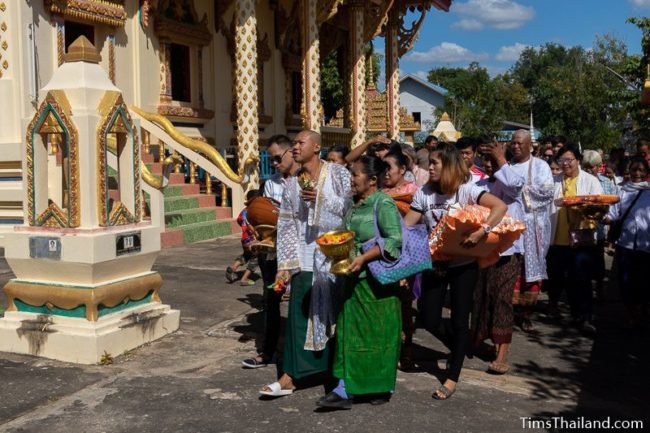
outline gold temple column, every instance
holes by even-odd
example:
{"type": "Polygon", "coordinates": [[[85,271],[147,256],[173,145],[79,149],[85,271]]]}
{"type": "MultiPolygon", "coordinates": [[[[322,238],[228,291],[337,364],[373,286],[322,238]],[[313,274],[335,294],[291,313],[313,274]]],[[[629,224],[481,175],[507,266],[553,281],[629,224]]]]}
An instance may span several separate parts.
{"type": "Polygon", "coordinates": [[[303,94],[301,111],[304,128],[320,133],[322,121],[322,108],[320,90],[320,74],[319,33],[317,23],[317,0],[301,0],[303,53],[302,64],[302,88],[303,94]]]}
{"type": "Polygon", "coordinates": [[[364,41],[364,2],[359,0],[353,0],[349,3],[350,9],[349,17],[350,21],[349,29],[350,35],[350,106],[350,127],[352,131],[351,136],[350,147],[355,148],[364,142],[366,138],[366,115],[365,92],[365,70],[366,60],[363,49],[364,41]]]}
{"type": "MultiPolygon", "coordinates": [[[[236,115],[237,130],[238,160],[240,172],[245,169],[246,160],[252,157],[259,157],[258,106],[257,60],[257,25],[255,8],[256,0],[235,0],[235,7],[235,72],[236,115]]],[[[259,187],[259,166],[247,166],[254,167],[252,172],[248,173],[249,177],[245,190],[259,187]]]]}
{"type": "Polygon", "coordinates": [[[390,12],[388,24],[386,29],[385,52],[386,76],[387,108],[387,127],[388,137],[398,141],[400,132],[399,125],[400,92],[399,89],[399,63],[398,40],[398,31],[399,25],[397,11],[394,10],[390,12]]]}

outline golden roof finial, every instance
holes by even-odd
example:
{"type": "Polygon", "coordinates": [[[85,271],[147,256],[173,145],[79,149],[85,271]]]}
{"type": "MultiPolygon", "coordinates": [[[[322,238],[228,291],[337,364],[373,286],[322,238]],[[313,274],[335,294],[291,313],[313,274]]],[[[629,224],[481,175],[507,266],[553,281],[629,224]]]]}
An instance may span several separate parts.
{"type": "Polygon", "coordinates": [[[75,62],[79,61],[91,63],[99,63],[102,55],[98,54],[94,46],[86,37],[82,35],[75,40],[69,47],[67,52],[64,58],[65,62],[75,62]]]}
{"type": "Polygon", "coordinates": [[[440,120],[441,121],[450,121],[450,117],[448,113],[446,112],[444,112],[441,117],[440,120]]]}

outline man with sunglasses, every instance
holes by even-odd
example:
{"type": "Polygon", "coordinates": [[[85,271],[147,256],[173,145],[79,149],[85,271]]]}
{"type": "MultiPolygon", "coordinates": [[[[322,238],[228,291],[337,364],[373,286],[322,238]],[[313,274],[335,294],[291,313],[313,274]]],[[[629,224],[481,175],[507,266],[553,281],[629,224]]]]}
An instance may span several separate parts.
{"type": "MultiPolygon", "coordinates": [[[[268,288],[274,282],[277,271],[277,258],[275,254],[261,253],[258,258],[258,262],[262,275],[264,295],[264,307],[265,323],[263,345],[262,349],[257,356],[243,360],[242,365],[247,368],[254,368],[265,367],[275,354],[279,337],[281,320],[280,311],[280,303],[282,295],[268,288]]],[[[263,196],[271,199],[276,207],[280,207],[282,197],[288,178],[297,173],[301,166],[294,159],[291,152],[292,142],[290,138],[284,135],[275,135],[268,139],[267,152],[272,165],[276,172],[265,182],[263,196]]]]}

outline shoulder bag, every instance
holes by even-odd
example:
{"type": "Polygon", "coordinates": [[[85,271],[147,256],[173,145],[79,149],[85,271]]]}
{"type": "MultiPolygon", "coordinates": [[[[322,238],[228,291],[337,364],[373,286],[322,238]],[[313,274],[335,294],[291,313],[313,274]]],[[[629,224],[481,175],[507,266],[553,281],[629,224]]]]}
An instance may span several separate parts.
{"type": "Polygon", "coordinates": [[[643,192],[641,189],[636,195],[631,204],[628,208],[623,215],[621,219],[613,222],[610,226],[607,237],[607,241],[611,243],[616,243],[620,237],[622,233],[623,225],[629,214],[632,209],[643,192]]]}
{"type": "Polygon", "coordinates": [[[368,263],[367,266],[372,276],[379,282],[384,285],[394,283],[419,273],[423,271],[432,269],[432,265],[428,242],[427,229],[425,224],[418,224],[411,227],[406,226],[400,214],[400,221],[402,229],[402,248],[399,260],[389,260],[384,253],[384,240],[381,236],[377,219],[377,208],[378,202],[375,202],[374,209],[374,220],[375,236],[362,244],[361,248],[363,253],[367,252],[377,244],[381,250],[381,257],[368,263]]]}

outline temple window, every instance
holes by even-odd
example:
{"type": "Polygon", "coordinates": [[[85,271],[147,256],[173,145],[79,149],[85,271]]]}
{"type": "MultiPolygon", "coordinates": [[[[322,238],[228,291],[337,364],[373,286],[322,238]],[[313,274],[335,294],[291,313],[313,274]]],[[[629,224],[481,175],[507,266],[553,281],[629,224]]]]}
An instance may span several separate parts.
{"type": "Polygon", "coordinates": [[[191,87],[190,46],[175,44],[170,44],[170,63],[172,90],[172,100],[186,102],[191,102],[191,87]]]}
{"type": "Polygon", "coordinates": [[[296,115],[300,115],[301,106],[302,98],[302,76],[300,71],[293,71],[291,74],[291,102],[292,114],[296,115]]]}

